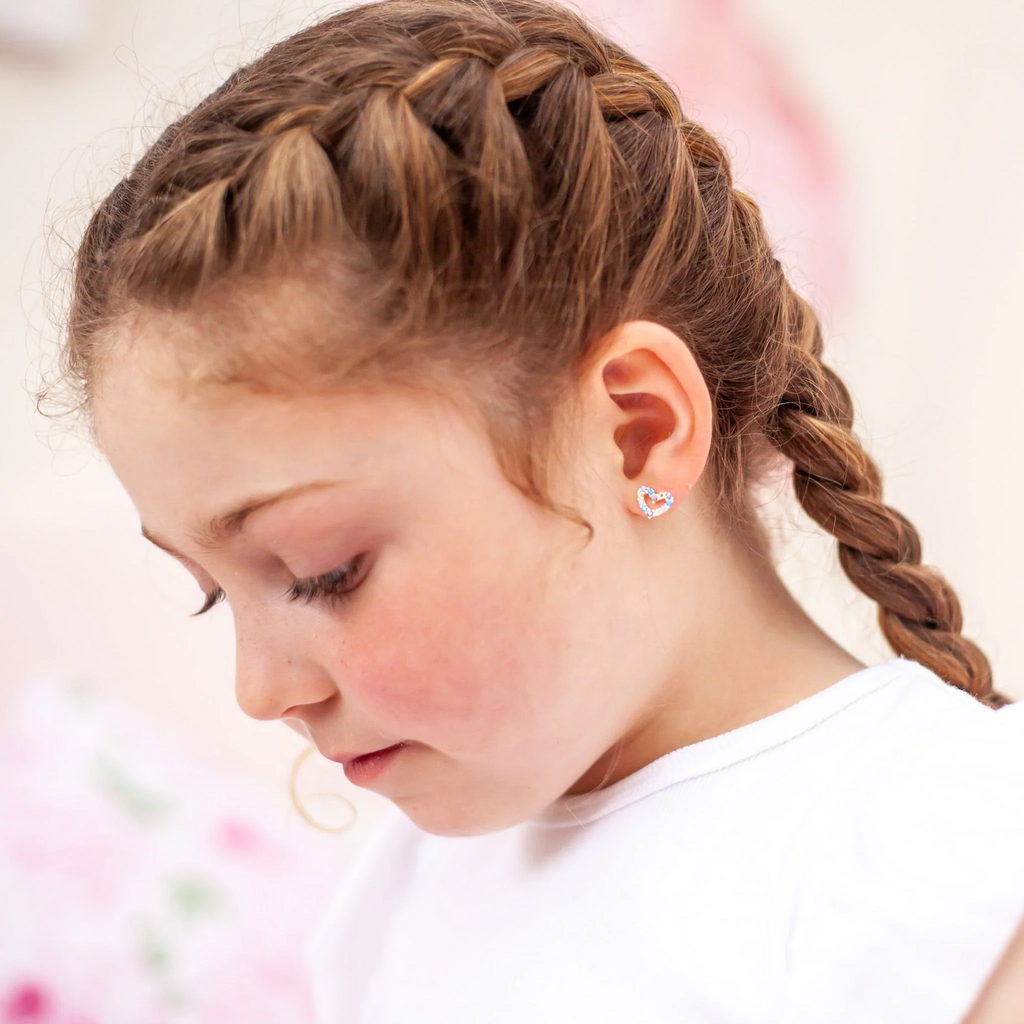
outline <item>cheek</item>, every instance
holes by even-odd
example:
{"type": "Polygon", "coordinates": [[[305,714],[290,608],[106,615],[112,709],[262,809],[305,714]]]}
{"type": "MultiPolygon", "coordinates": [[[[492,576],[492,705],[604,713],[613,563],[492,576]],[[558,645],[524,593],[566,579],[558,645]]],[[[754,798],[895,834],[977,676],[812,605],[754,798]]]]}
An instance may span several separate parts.
{"type": "Polygon", "coordinates": [[[482,739],[499,744],[502,736],[512,739],[531,723],[550,720],[561,651],[559,620],[550,614],[547,597],[534,574],[520,571],[519,575],[498,575],[500,583],[461,575],[448,581],[440,592],[432,575],[430,584],[407,582],[394,597],[377,601],[364,622],[369,627],[347,651],[348,667],[339,669],[343,694],[359,705],[362,711],[395,734],[407,735],[454,754],[478,745],[482,739]]]}

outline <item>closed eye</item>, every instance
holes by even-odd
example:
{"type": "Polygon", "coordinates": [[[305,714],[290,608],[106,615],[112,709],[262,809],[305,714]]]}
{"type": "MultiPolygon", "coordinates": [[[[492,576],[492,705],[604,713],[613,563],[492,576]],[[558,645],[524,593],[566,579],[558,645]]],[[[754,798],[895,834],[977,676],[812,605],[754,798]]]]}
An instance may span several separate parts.
{"type": "Polygon", "coordinates": [[[302,602],[308,604],[318,600],[325,600],[332,603],[345,601],[366,577],[369,561],[367,553],[361,553],[342,566],[327,573],[312,578],[295,580],[286,593],[289,600],[302,602]]]}

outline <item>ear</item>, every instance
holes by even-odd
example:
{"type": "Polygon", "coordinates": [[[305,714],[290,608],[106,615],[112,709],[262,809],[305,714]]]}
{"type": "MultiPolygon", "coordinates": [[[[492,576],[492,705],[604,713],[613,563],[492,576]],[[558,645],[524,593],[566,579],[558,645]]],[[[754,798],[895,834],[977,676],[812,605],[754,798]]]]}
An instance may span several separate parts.
{"type": "Polygon", "coordinates": [[[636,490],[639,485],[672,492],[677,502],[683,498],[702,473],[710,450],[713,420],[712,405],[707,385],[686,342],[668,328],[649,321],[632,321],[615,328],[597,347],[580,386],[588,441],[611,485],[620,492],[626,508],[640,516],[636,490]]]}

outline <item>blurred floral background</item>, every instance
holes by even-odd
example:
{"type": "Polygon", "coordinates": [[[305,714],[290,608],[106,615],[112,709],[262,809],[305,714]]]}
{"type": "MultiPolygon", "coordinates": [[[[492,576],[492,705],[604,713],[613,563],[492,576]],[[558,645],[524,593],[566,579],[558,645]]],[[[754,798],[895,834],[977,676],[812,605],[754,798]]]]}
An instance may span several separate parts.
{"type": "MultiPolygon", "coordinates": [[[[245,719],[233,703],[231,623],[225,610],[190,621],[199,594],[184,571],[142,541],[131,506],[81,436],[35,415],[30,394],[52,360],[62,267],[89,211],[148,138],[246,58],[331,6],[272,0],[0,0],[0,924],[0,1021],[72,1024],[252,1024],[309,1019],[301,963],[303,938],[383,807],[370,794],[352,789],[336,766],[309,763],[300,782],[307,792],[342,791],[360,811],[356,826],[335,837],[311,831],[289,805],[287,776],[302,744],[286,729],[245,719]]],[[[1024,549],[1018,539],[1021,484],[1020,378],[1024,363],[1018,307],[1024,291],[1024,4],[1011,0],[586,0],[579,5],[677,85],[687,110],[727,140],[741,185],[761,201],[782,257],[826,318],[829,359],[847,379],[858,403],[860,433],[885,468],[889,499],[922,529],[926,559],[942,567],[962,594],[968,631],[991,654],[999,688],[1024,698],[1024,649],[1019,642],[1024,549]]],[[[828,545],[781,494],[771,507],[783,573],[815,617],[861,657],[873,663],[885,656],[870,605],[844,583],[828,545]]]]}

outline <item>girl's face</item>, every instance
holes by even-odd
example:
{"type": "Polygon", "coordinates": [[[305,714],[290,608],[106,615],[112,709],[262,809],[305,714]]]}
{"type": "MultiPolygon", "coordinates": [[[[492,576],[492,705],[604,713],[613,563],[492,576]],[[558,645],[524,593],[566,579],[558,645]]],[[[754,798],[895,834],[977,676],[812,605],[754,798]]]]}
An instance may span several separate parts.
{"type": "Polygon", "coordinates": [[[404,744],[377,775],[353,769],[350,777],[393,800],[424,830],[447,835],[484,833],[523,821],[575,786],[601,782],[601,759],[639,720],[647,690],[641,656],[652,619],[634,570],[636,541],[627,519],[578,466],[570,496],[596,529],[588,545],[582,527],[529,501],[501,472],[485,433],[452,403],[434,395],[403,389],[283,397],[236,387],[188,391],[143,339],[111,360],[96,398],[96,426],[102,446],[138,509],[146,536],[183,562],[207,595],[222,590],[234,617],[237,639],[237,699],[244,712],[258,719],[284,719],[305,730],[322,754],[337,761],[404,744]]]}

